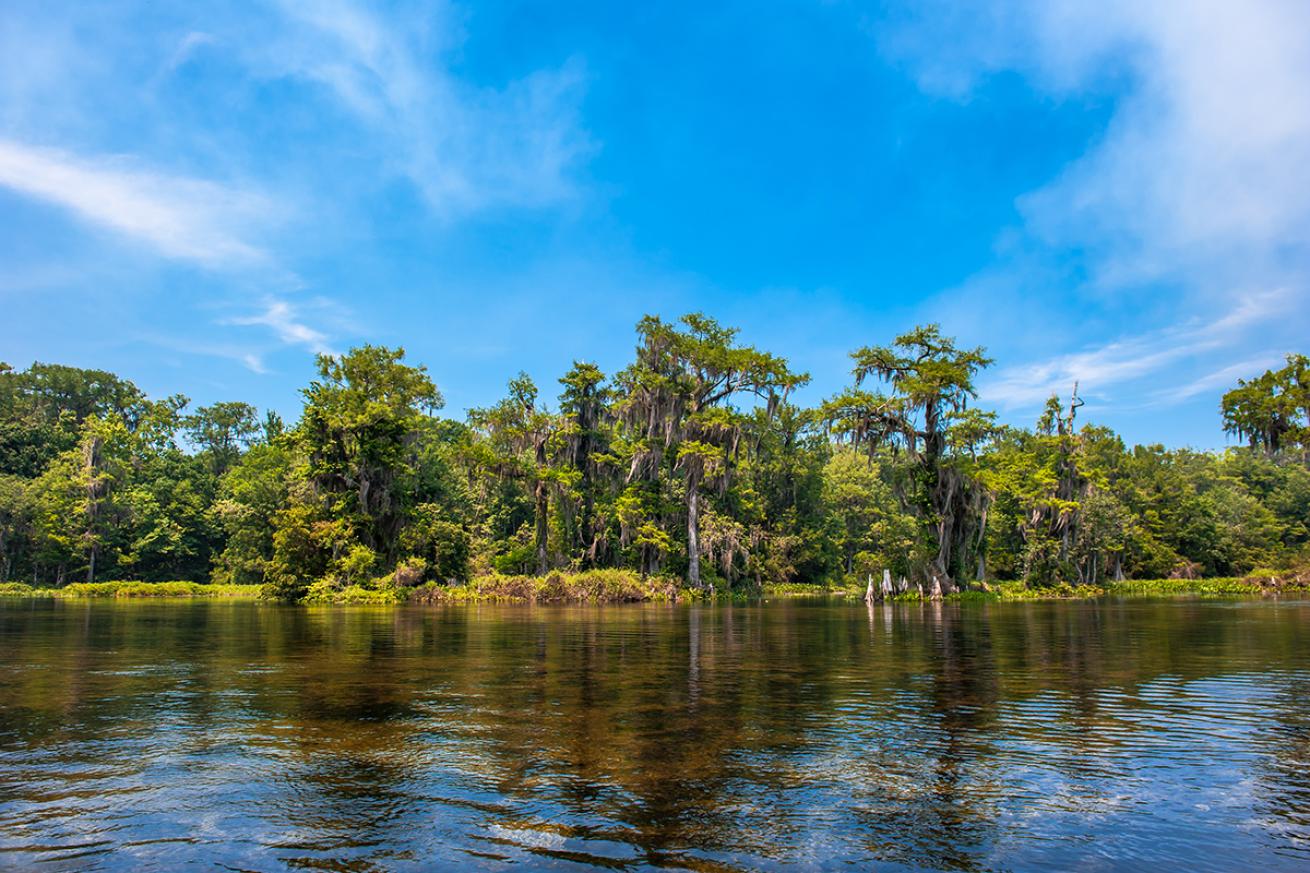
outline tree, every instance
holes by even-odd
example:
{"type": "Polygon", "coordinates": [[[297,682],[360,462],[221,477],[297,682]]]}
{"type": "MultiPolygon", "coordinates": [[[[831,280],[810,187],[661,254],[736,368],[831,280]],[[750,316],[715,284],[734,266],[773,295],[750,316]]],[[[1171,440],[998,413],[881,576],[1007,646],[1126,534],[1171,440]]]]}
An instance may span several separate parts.
{"type": "Polygon", "coordinates": [[[133,469],[132,439],[123,421],[115,415],[103,419],[92,417],[84,422],[78,445],[58,455],[33,485],[38,507],[35,521],[39,546],[38,559],[55,566],[57,584],[63,584],[70,566],[82,567],[86,582],[95,582],[102,556],[119,548],[129,532],[130,504],[126,501],[133,469]]]}
{"type": "Polygon", "coordinates": [[[316,585],[325,592],[337,587],[371,581],[373,572],[391,572],[401,555],[400,533],[414,502],[418,444],[431,414],[441,407],[444,399],[423,368],[404,364],[404,350],[365,345],[340,356],[318,355],[318,378],[304,391],[305,407],[300,423],[285,438],[291,454],[286,504],[273,515],[272,552],[266,566],[272,592],[294,600],[316,585]]]}
{"type": "Polygon", "coordinates": [[[1286,366],[1276,371],[1270,370],[1252,380],[1239,380],[1238,386],[1223,395],[1221,404],[1224,426],[1227,433],[1247,440],[1253,449],[1259,449],[1270,455],[1275,455],[1286,448],[1298,448],[1310,453],[1310,358],[1299,354],[1286,356],[1286,366]]]}
{"type": "Polygon", "coordinates": [[[210,406],[198,408],[195,413],[185,418],[184,423],[191,442],[206,456],[215,475],[221,476],[264,431],[255,407],[243,402],[219,402],[210,406]]]}
{"type": "Polygon", "coordinates": [[[648,315],[638,323],[637,361],[616,378],[623,393],[618,405],[623,424],[636,438],[628,480],[657,478],[662,464],[671,456],[675,470],[681,474],[685,490],[688,583],[701,588],[699,533],[700,490],[707,481],[725,485],[741,431],[741,418],[730,402],[745,396],[762,402],[770,415],[792,390],[808,381],[808,375],[791,373],[785,360],[752,347],[736,345],[737,329],[724,327],[710,317],[697,313],[682,316],[679,327],[648,315]]]}
{"type": "Polygon", "coordinates": [[[394,558],[404,493],[396,481],[408,472],[407,461],[426,417],[444,405],[444,399],[423,368],[403,364],[405,350],[366,345],[341,356],[318,355],[319,378],[305,390],[306,406],[295,438],[305,455],[309,477],[333,517],[350,520],[361,543],[388,559],[394,558]]]}
{"type": "Polygon", "coordinates": [[[511,380],[505,399],[462,420],[440,419],[441,396],[423,368],[405,363],[403,350],[369,346],[318,359],[318,374],[304,392],[304,410],[292,427],[237,400],[191,411],[182,394],[153,399],[111,372],[37,363],[22,372],[0,363],[0,578],[62,584],[72,579],[186,579],[262,583],[278,597],[336,599],[345,585],[374,589],[448,583],[492,570],[516,574],[571,568],[633,567],[648,574],[673,571],[701,589],[893,571],[948,591],[977,579],[1022,579],[1029,584],[1095,584],[1127,576],[1240,575],[1260,566],[1283,567],[1310,557],[1310,363],[1301,354],[1223,395],[1223,426],[1249,444],[1218,453],[1128,445],[1108,428],[1077,421],[1079,401],[1053,398],[1033,428],[998,427],[992,416],[971,407],[976,376],[989,362],[981,350],[962,348],[932,325],[853,353],[854,385],[814,410],[793,405],[791,391],[806,380],[778,357],[739,343],[736,331],[695,313],[670,324],[650,316],[639,322],[636,360],[610,380],[592,363],[576,362],[561,379],[557,413],[549,409],[526,374],[511,380]]]}
{"type": "Polygon", "coordinates": [[[0,473],[0,584],[7,582],[21,559],[24,546],[30,542],[32,535],[32,522],[35,508],[30,481],[19,476],[0,473]]]}
{"type": "Polygon", "coordinates": [[[1043,585],[1084,580],[1083,566],[1074,559],[1073,546],[1079,536],[1082,517],[1081,501],[1089,495],[1091,484],[1080,468],[1082,440],[1075,428],[1076,412],[1084,403],[1078,398],[1076,383],[1066,412],[1056,394],[1048,399],[1035,434],[1025,434],[1020,443],[1020,467],[1026,467],[1024,479],[1019,485],[1024,513],[1020,526],[1024,543],[1024,577],[1028,582],[1043,585]]]}
{"type": "Polygon", "coordinates": [[[891,484],[893,459],[889,451],[883,450],[871,457],[862,455],[848,446],[834,452],[824,471],[824,498],[828,513],[834,521],[833,537],[840,551],[842,568],[845,573],[861,580],[886,568],[898,576],[909,575],[913,568],[909,565],[916,534],[916,520],[902,509],[891,484]]]}
{"type": "Polygon", "coordinates": [[[906,452],[908,461],[907,477],[897,483],[899,500],[920,522],[923,553],[917,561],[920,573],[943,592],[950,592],[971,572],[967,559],[981,547],[989,496],[977,474],[977,455],[993,429],[989,417],[968,414],[968,401],[975,396],[973,377],[992,362],[981,349],[960,349],[933,324],[898,337],[890,347],[868,346],[853,352],[855,387],[826,403],[823,414],[839,438],[872,450],[884,444],[906,452]],[[859,386],[872,377],[889,386],[889,396],[865,391],[859,386]]]}
{"type": "Polygon", "coordinates": [[[610,392],[604,387],[605,375],[595,364],[575,361],[568,373],[558,381],[565,387],[560,396],[564,463],[576,474],[578,507],[576,523],[572,525],[571,536],[572,546],[579,551],[579,563],[583,566],[595,566],[602,559],[605,525],[597,515],[596,505],[602,494],[607,467],[605,459],[610,447],[610,392]]]}
{"type": "Polygon", "coordinates": [[[136,385],[107,372],[37,362],[23,372],[16,372],[7,365],[0,366],[0,470],[28,478],[38,477],[60,453],[74,448],[79,443],[83,423],[90,418],[118,417],[129,432],[134,432],[151,407],[136,385]]]}
{"type": "Polygon", "coordinates": [[[215,559],[214,580],[228,583],[260,584],[268,581],[267,575],[274,549],[275,518],[287,503],[291,453],[285,439],[253,447],[229,469],[220,482],[217,497],[212,507],[212,515],[223,533],[223,547],[215,559]]]}
{"type": "Polygon", "coordinates": [[[558,416],[537,407],[537,387],[526,373],[520,372],[508,385],[508,396],[494,407],[469,411],[470,422],[488,438],[491,451],[483,456],[483,464],[486,469],[503,477],[521,479],[529,485],[534,505],[534,544],[537,574],[545,574],[549,569],[549,499],[552,488],[566,481],[568,477],[553,461],[558,448],[560,422],[558,416]]]}

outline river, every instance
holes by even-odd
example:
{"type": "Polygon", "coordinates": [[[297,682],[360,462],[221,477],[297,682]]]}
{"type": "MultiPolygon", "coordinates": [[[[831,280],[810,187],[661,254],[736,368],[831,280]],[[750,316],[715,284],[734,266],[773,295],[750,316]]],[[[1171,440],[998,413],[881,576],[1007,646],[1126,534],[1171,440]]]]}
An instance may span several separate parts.
{"type": "Polygon", "coordinates": [[[472,869],[913,870],[1307,869],[1310,865],[1310,601],[1195,599],[890,605],[799,599],[745,605],[562,607],[500,606],[305,608],[241,601],[136,602],[0,599],[0,868],[27,870],[468,870],[472,869]]]}

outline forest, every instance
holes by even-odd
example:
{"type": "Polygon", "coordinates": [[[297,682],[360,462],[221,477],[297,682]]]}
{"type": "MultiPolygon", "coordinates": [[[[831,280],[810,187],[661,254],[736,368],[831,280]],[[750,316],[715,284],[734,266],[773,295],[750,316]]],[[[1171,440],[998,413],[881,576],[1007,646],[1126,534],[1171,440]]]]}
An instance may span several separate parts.
{"type": "Polygon", "coordinates": [[[691,591],[753,591],[767,584],[850,584],[884,572],[942,594],[1014,579],[1033,589],[1095,585],[1117,579],[1226,577],[1303,562],[1310,553],[1310,358],[1289,354],[1285,367],[1238,381],[1219,403],[1223,428],[1245,445],[1217,452],[1128,445],[1108,428],[1080,421],[1078,393],[1052,398],[1031,429],[1008,426],[974,405],[976,377],[992,363],[983,349],[961,347],[932,324],[853,352],[849,388],[809,409],[792,401],[808,378],[779,356],[739,342],[737,331],[700,313],[671,321],[648,315],[638,323],[633,361],[615,374],[578,361],[550,387],[519,373],[496,404],[469,411],[465,419],[442,417],[443,396],[424,366],[407,361],[403,349],[368,345],[317,359],[317,376],[303,391],[303,410],[294,424],[238,400],[193,408],[185,395],[149,398],[131,382],[108,372],[36,362],[23,371],[0,363],[0,582],[56,587],[81,582],[131,580],[260,585],[269,598],[330,601],[347,591],[395,591],[456,585],[478,576],[614,570],[671,580],[691,591]]]}

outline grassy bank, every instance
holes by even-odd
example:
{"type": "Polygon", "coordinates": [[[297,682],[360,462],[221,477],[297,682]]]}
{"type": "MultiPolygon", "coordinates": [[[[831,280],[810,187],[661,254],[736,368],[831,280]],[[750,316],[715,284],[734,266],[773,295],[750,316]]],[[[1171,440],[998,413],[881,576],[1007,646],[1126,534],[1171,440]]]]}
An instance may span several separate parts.
{"type": "Polygon", "coordinates": [[[696,593],[683,587],[682,580],[671,577],[657,576],[643,577],[632,570],[600,569],[577,572],[552,572],[540,577],[535,576],[490,574],[477,577],[465,584],[450,586],[430,586],[417,589],[411,599],[416,602],[437,603],[454,602],[613,603],[649,602],[672,602],[694,599],[696,593]]]}
{"type": "Polygon", "coordinates": [[[230,585],[204,584],[186,581],[154,582],[125,581],[90,583],[73,583],[60,588],[36,587],[21,583],[12,582],[0,584],[0,596],[76,598],[161,598],[194,597],[223,598],[258,598],[261,594],[261,587],[257,585],[230,585]]]}
{"type": "Polygon", "coordinates": [[[1159,579],[1125,580],[1098,585],[1035,587],[1031,588],[1018,581],[991,584],[990,591],[966,592],[956,596],[966,598],[978,597],[1000,600],[1035,600],[1074,599],[1108,596],[1230,595],[1247,595],[1260,594],[1266,590],[1259,585],[1240,578],[1212,578],[1208,579],[1159,579]]]}
{"type": "MultiPolygon", "coordinates": [[[[305,604],[378,605],[489,602],[554,604],[581,603],[685,602],[705,598],[706,594],[686,588],[681,579],[665,576],[643,577],[634,571],[604,569],[578,572],[555,571],[543,576],[487,574],[457,585],[429,585],[416,588],[369,588],[354,586],[341,589],[312,591],[305,604]]],[[[946,596],[948,601],[1022,601],[1078,599],[1108,596],[1226,596],[1310,591],[1310,572],[1262,571],[1256,575],[1240,578],[1126,580],[1094,586],[1059,586],[1032,588],[1019,581],[992,582],[983,590],[970,590],[946,596]]],[[[184,581],[162,582],[117,581],[93,583],[73,583],[61,588],[37,587],[15,582],[0,584],[0,596],[68,598],[259,598],[264,595],[259,585],[206,584],[184,581]]],[[[864,585],[840,584],[830,586],[799,583],[767,584],[759,594],[770,597],[829,595],[855,599],[864,597],[864,585]]],[[[757,591],[719,592],[718,599],[753,599],[757,591]]],[[[920,599],[916,592],[896,596],[892,600],[914,602],[920,599]]]]}
{"type": "MultiPolygon", "coordinates": [[[[1098,585],[1030,587],[1021,581],[990,582],[985,589],[958,592],[943,598],[948,601],[1025,601],[1079,599],[1109,596],[1184,596],[1256,595],[1283,592],[1310,592],[1310,577],[1284,571],[1240,578],[1232,577],[1201,579],[1160,579],[1126,580],[1098,585]]],[[[763,594],[768,597],[827,595],[861,599],[865,593],[864,585],[838,585],[829,587],[796,583],[765,585],[763,594]]],[[[922,598],[915,592],[893,596],[892,601],[915,602],[922,598]]]]}

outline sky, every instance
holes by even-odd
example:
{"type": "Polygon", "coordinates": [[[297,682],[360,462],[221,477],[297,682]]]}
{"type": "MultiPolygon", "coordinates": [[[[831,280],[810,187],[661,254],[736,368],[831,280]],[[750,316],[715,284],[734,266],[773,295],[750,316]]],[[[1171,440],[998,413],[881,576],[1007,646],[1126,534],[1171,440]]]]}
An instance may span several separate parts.
{"type": "Polygon", "coordinates": [[[294,419],[316,355],[371,342],[402,347],[442,388],[450,415],[494,402],[515,372],[526,370],[549,397],[573,359],[592,360],[611,373],[631,360],[637,319],[702,311],[741,329],[741,340],[784,356],[813,378],[799,399],[815,403],[849,383],[849,352],[930,321],[996,359],[978,381],[979,403],[1013,424],[1032,424],[1047,396],[1079,384],[1084,419],[1117,428],[1129,441],[1209,448],[1224,445],[1217,404],[1226,388],[1310,347],[1310,5],[1301,0],[1001,1],[986,4],[809,2],[680,3],[420,2],[85,3],[7,0],[0,10],[0,359],[22,368],[35,360],[114,370],[155,396],[183,392],[197,404],[241,398],[294,419]]]}

